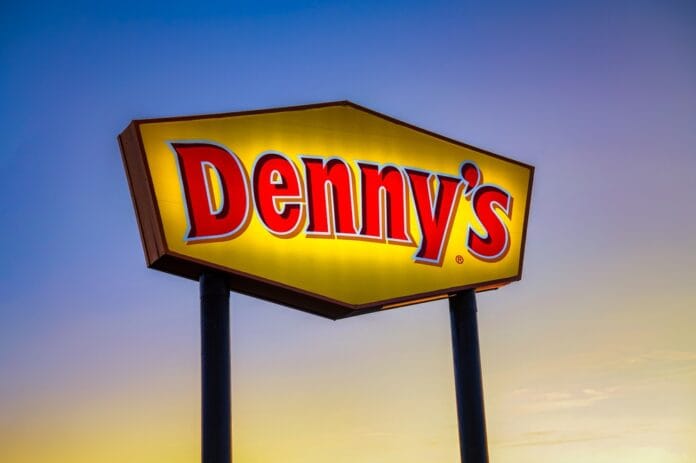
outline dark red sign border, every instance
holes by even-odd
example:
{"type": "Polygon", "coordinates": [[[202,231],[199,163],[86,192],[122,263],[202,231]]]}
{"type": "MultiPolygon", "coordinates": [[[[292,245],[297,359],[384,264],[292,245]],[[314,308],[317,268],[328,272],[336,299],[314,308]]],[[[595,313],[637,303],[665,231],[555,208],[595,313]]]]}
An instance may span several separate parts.
{"type": "Polygon", "coordinates": [[[228,275],[228,283],[230,290],[301,310],[313,314],[329,318],[334,320],[439,298],[443,298],[464,290],[474,288],[478,291],[490,290],[521,279],[534,173],[534,167],[415,126],[348,101],[337,101],[315,104],[215,114],[133,120],[118,137],[119,144],[143,246],[147,266],[162,271],[197,281],[203,271],[210,270],[219,271],[228,275]],[[511,277],[487,282],[483,285],[468,285],[412,295],[360,305],[349,304],[297,288],[179,254],[167,248],[160,214],[155,197],[151,175],[147,163],[140,130],[140,124],[149,123],[195,120],[315,109],[332,106],[347,106],[450,143],[527,168],[530,172],[530,180],[527,192],[527,208],[525,213],[519,265],[517,274],[511,277]]]}

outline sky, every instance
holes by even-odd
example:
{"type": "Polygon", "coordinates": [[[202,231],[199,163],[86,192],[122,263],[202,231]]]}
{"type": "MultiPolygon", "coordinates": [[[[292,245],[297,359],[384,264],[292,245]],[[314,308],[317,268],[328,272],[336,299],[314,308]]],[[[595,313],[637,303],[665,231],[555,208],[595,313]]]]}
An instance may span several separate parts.
{"type": "MultiPolygon", "coordinates": [[[[0,8],[0,238],[0,461],[7,462],[187,462],[200,460],[200,382],[198,288],[194,282],[146,269],[116,136],[132,119],[244,110],[347,99],[410,123],[536,166],[523,281],[478,296],[481,351],[490,454],[492,462],[592,462],[687,463],[696,460],[696,216],[692,211],[696,195],[696,10],[693,1],[637,1],[627,2],[441,2],[301,2],[4,2],[0,8]]],[[[233,452],[238,463],[458,462],[458,451],[448,310],[444,300],[335,322],[232,293],[231,300],[233,452]]]]}

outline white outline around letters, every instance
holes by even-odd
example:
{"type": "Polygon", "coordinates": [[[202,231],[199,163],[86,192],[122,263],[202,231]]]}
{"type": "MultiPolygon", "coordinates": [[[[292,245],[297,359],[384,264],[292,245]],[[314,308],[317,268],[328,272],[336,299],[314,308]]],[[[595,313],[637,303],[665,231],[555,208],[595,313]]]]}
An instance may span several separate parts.
{"type": "MultiPolygon", "coordinates": [[[[298,182],[299,192],[299,196],[275,196],[273,207],[277,214],[280,215],[285,211],[278,211],[275,200],[284,200],[283,204],[298,204],[300,207],[300,213],[296,224],[288,232],[280,233],[272,230],[268,227],[258,209],[258,204],[254,187],[251,188],[251,193],[253,197],[254,209],[259,221],[266,230],[273,235],[281,237],[295,234],[302,225],[302,220],[305,215],[305,207],[306,201],[303,195],[305,189],[303,184],[305,183],[300,175],[296,165],[290,157],[279,151],[275,150],[266,150],[257,155],[253,163],[251,171],[251,179],[253,179],[259,159],[267,155],[277,155],[289,162],[295,172],[298,182]],[[292,203],[290,200],[296,200],[292,203]]],[[[271,184],[278,184],[281,182],[275,183],[271,177],[271,184]]],[[[280,175],[279,171],[275,170],[270,173],[276,172],[280,175]]]]}
{"type": "Polygon", "coordinates": [[[354,188],[355,180],[355,176],[352,168],[349,162],[338,156],[324,157],[313,155],[298,155],[304,167],[305,201],[307,205],[307,216],[305,230],[306,236],[327,237],[331,236],[351,238],[352,237],[360,237],[356,223],[356,197],[354,188]],[[330,201],[335,203],[333,193],[330,188],[330,181],[326,180],[324,183],[325,207],[327,220],[328,233],[308,231],[310,220],[310,206],[308,202],[309,194],[309,183],[307,180],[307,167],[303,159],[318,160],[322,160],[322,167],[332,160],[337,160],[342,162],[346,167],[349,173],[350,179],[350,191],[351,201],[353,208],[351,217],[353,229],[357,233],[338,233],[336,229],[336,213],[332,205],[330,209],[330,201]]]}
{"type": "MultiPolygon", "coordinates": [[[[184,237],[185,242],[207,241],[236,235],[248,222],[250,210],[249,200],[252,193],[248,176],[243,164],[236,154],[225,146],[219,143],[201,139],[188,139],[179,141],[168,140],[166,143],[174,155],[182,198],[187,225],[186,231],[184,237]],[[188,210],[188,205],[179,162],[179,157],[177,152],[173,145],[195,145],[197,144],[205,144],[215,146],[221,149],[231,156],[241,171],[244,183],[246,193],[245,210],[241,224],[230,232],[224,234],[190,238],[191,227],[191,223],[188,210]]],[[[224,197],[221,202],[225,201],[224,197]]]]}
{"type": "Polygon", "coordinates": [[[413,244],[414,242],[410,229],[409,216],[409,211],[410,205],[408,200],[409,196],[408,179],[405,173],[401,167],[397,165],[389,163],[383,164],[367,161],[359,160],[353,162],[356,164],[360,179],[360,199],[359,203],[360,209],[359,218],[360,226],[358,230],[358,236],[365,239],[389,243],[406,244],[413,244]],[[387,210],[386,198],[387,190],[383,185],[378,188],[379,214],[379,226],[380,234],[378,237],[362,234],[364,224],[362,220],[364,211],[362,210],[363,202],[364,204],[361,165],[377,166],[378,175],[385,167],[390,167],[394,168],[398,171],[402,178],[403,198],[403,216],[406,236],[407,240],[395,239],[389,238],[386,224],[387,210]],[[385,199],[383,204],[382,199],[385,199]]]}
{"type": "MultiPolygon", "coordinates": [[[[444,257],[443,253],[446,246],[445,239],[450,235],[453,222],[453,215],[456,215],[455,204],[458,204],[459,200],[458,196],[461,194],[461,190],[464,183],[460,175],[456,177],[446,174],[409,167],[403,167],[409,182],[415,212],[418,217],[418,212],[412,183],[407,171],[413,171],[428,174],[427,182],[430,182],[432,177],[436,177],[438,181],[438,192],[441,185],[440,176],[456,179],[458,183],[455,191],[453,203],[448,214],[446,225],[438,253],[438,257],[436,260],[417,257],[423,246],[424,238],[423,225],[419,216],[418,223],[420,230],[421,239],[416,252],[413,256],[413,261],[418,262],[427,263],[437,265],[441,265],[444,257]]],[[[428,198],[431,211],[431,217],[435,216],[433,200],[430,188],[428,188],[428,198]]]]}
{"type": "Polygon", "coordinates": [[[507,225],[501,220],[505,234],[505,244],[500,252],[493,256],[483,256],[472,249],[469,245],[471,231],[480,239],[484,240],[488,238],[489,234],[488,230],[484,227],[475,211],[475,202],[474,197],[480,188],[488,186],[497,188],[506,195],[508,207],[504,208],[498,201],[491,201],[489,208],[494,214],[499,217],[494,208],[496,204],[500,210],[504,211],[506,216],[510,219],[510,209],[512,205],[513,198],[507,190],[496,184],[489,183],[487,184],[483,183],[476,187],[473,192],[471,201],[474,217],[478,223],[485,231],[485,236],[479,235],[473,228],[471,224],[468,225],[465,240],[465,245],[468,251],[475,257],[481,260],[491,262],[496,261],[506,254],[510,245],[509,231],[507,225]]]}

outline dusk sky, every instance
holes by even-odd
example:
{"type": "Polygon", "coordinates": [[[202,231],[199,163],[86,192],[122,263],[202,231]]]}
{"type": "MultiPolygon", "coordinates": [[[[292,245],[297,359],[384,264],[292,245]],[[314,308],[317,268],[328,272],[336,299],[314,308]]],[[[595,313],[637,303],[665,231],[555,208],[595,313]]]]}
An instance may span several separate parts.
{"type": "MultiPolygon", "coordinates": [[[[116,137],[132,119],[236,111],[346,99],[435,132],[536,166],[523,280],[478,297],[482,366],[491,461],[497,463],[691,463],[696,461],[696,87],[696,4],[692,1],[416,2],[141,2],[4,2],[0,9],[0,238],[0,462],[113,463],[195,462],[200,460],[200,362],[198,288],[195,282],[147,269],[116,137]]],[[[434,463],[459,461],[448,306],[440,301],[335,322],[232,293],[231,300],[233,453],[235,463],[434,463]]]]}

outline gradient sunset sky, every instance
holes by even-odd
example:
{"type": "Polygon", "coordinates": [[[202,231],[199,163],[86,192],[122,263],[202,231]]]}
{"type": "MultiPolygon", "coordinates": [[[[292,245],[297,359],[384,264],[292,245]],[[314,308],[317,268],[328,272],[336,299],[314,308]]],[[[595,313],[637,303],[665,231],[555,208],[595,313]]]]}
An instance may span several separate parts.
{"type": "MultiPolygon", "coordinates": [[[[233,111],[346,99],[439,133],[537,166],[522,282],[478,296],[481,348],[491,461],[497,463],[690,463],[696,461],[696,81],[696,4],[692,1],[444,2],[437,1],[323,2],[4,2],[0,9],[0,238],[0,462],[178,463],[200,461],[200,385],[198,287],[193,282],[146,269],[116,137],[131,119],[233,111]]],[[[234,463],[434,463],[459,461],[447,303],[442,301],[335,322],[235,294],[231,298],[234,463]]]]}

